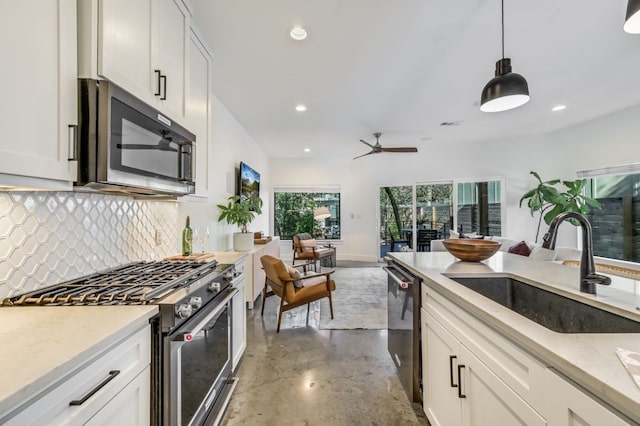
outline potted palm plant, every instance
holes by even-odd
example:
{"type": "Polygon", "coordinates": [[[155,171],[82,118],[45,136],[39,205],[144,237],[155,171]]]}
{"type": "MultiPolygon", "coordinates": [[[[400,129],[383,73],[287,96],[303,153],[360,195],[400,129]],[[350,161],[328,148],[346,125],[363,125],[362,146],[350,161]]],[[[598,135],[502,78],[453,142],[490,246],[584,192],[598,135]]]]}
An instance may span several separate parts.
{"type": "Polygon", "coordinates": [[[261,213],[263,202],[260,197],[252,197],[242,198],[236,195],[228,198],[228,205],[216,205],[220,211],[218,222],[225,220],[229,225],[234,225],[240,228],[240,232],[234,233],[233,240],[233,245],[234,251],[250,251],[253,247],[253,233],[248,232],[248,225],[254,220],[256,215],[261,213]]]}

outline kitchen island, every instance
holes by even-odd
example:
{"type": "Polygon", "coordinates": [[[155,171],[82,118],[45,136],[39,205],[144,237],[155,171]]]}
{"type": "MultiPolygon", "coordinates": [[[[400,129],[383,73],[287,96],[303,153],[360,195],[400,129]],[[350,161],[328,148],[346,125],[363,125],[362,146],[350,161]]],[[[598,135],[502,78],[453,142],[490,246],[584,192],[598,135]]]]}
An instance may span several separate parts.
{"type": "MultiPolygon", "coordinates": [[[[570,397],[563,384],[568,383],[582,395],[586,395],[624,420],[620,424],[638,424],[640,420],[640,391],[616,354],[617,347],[640,353],[640,333],[592,333],[571,334],[554,332],[514,312],[449,278],[454,277],[509,276],[550,291],[640,322],[640,295],[608,287],[598,286],[596,296],[579,292],[579,269],[550,262],[538,262],[516,255],[500,252],[484,262],[472,263],[459,261],[448,253],[388,253],[393,258],[423,279],[422,322],[423,330],[438,314],[442,324],[449,321],[448,315],[455,311],[459,317],[452,320],[454,331],[460,335],[461,346],[471,347],[484,338],[492,348],[486,351],[488,363],[495,369],[509,372],[500,384],[505,382],[515,390],[511,400],[534,408],[533,420],[524,422],[528,424],[547,424],[542,418],[555,415],[553,406],[570,397]],[[513,350],[520,351],[532,364],[519,360],[514,354],[513,350]],[[555,381],[551,382],[542,380],[546,375],[555,381]],[[501,342],[510,348],[504,351],[501,342]]],[[[425,347],[433,336],[423,334],[423,372],[429,372],[429,365],[436,362],[428,357],[432,348],[425,347]]],[[[425,411],[433,424],[439,424],[428,406],[430,378],[424,376],[425,411]]],[[[456,354],[445,363],[447,387],[451,368],[451,388],[457,386],[453,377],[455,370],[449,363],[455,363],[456,354]]],[[[569,424],[567,420],[556,423],[569,424]]],[[[581,420],[593,421],[592,417],[581,420]]],[[[565,418],[573,420],[570,414],[565,418]]]]}

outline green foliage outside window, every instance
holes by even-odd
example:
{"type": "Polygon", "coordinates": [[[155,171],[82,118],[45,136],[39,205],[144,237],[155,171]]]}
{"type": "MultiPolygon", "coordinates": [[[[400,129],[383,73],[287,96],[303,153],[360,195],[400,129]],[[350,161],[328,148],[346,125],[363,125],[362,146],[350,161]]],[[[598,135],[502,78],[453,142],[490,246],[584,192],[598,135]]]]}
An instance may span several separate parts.
{"type": "Polygon", "coordinates": [[[284,240],[292,239],[296,233],[308,233],[318,239],[340,239],[340,193],[279,192],[274,192],[274,233],[284,240]],[[314,209],[327,206],[332,214],[328,219],[314,220],[314,209]]]}

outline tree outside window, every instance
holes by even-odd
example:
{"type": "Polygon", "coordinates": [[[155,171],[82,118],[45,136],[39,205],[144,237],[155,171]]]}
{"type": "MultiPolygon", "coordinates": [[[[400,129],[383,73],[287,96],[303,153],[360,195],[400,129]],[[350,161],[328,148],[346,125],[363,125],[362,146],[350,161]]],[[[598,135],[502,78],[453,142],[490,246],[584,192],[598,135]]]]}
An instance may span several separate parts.
{"type": "Polygon", "coordinates": [[[318,239],[340,239],[341,232],[340,225],[340,193],[334,192],[296,192],[274,191],[274,233],[284,240],[291,240],[296,233],[308,233],[318,239]],[[327,207],[332,216],[318,220],[314,218],[314,211],[321,207],[327,207]]]}

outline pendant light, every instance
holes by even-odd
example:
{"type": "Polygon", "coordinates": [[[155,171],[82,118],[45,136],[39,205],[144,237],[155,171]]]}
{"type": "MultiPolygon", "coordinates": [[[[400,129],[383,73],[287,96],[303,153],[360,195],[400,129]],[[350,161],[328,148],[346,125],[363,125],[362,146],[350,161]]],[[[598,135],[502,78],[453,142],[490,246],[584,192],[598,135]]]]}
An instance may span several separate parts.
{"type": "Polygon", "coordinates": [[[504,0],[501,0],[502,18],[502,59],[496,62],[495,77],[489,81],[482,91],[480,109],[484,112],[496,112],[503,111],[519,107],[529,101],[530,97],[527,82],[525,78],[519,74],[512,72],[511,62],[510,58],[504,58],[504,0]]]}
{"type": "Polygon", "coordinates": [[[633,34],[640,34],[640,0],[629,0],[627,7],[626,20],[623,28],[625,32],[633,34]]]}

